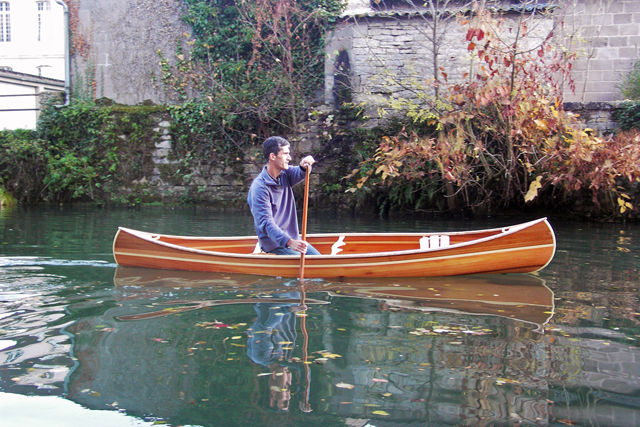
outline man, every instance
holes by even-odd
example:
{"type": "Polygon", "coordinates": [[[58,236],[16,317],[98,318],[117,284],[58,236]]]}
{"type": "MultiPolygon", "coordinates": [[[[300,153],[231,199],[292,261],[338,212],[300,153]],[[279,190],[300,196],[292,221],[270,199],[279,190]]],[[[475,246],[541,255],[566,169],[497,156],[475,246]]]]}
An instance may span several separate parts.
{"type": "Polygon", "coordinates": [[[295,203],[292,186],[303,180],[306,175],[306,168],[311,167],[315,161],[312,156],[306,156],[300,162],[299,166],[288,166],[291,160],[290,149],[290,143],[284,138],[277,136],[273,136],[266,139],[263,143],[263,152],[266,164],[261,172],[254,180],[250,188],[247,200],[254,218],[254,224],[261,249],[266,252],[281,255],[294,255],[300,253],[304,253],[308,255],[320,255],[317,250],[306,242],[300,239],[295,203]]]}

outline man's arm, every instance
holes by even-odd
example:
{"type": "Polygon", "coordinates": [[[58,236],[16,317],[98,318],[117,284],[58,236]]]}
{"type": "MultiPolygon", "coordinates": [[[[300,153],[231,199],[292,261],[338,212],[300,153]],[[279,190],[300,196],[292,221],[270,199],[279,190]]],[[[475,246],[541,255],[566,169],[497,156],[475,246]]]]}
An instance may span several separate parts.
{"type": "Polygon", "coordinates": [[[263,231],[270,239],[274,241],[280,246],[285,247],[290,239],[290,238],[275,222],[273,218],[273,213],[271,207],[271,201],[267,188],[257,187],[252,194],[252,200],[250,206],[257,228],[263,231]]]}
{"type": "MultiPolygon", "coordinates": [[[[294,239],[290,239],[287,243],[286,247],[301,253],[306,253],[308,245],[306,241],[294,239]]],[[[311,167],[315,162],[314,158],[310,155],[303,158],[300,162],[300,166],[299,170],[302,174],[296,182],[296,183],[302,180],[306,176],[306,172],[307,168],[311,167]]]]}

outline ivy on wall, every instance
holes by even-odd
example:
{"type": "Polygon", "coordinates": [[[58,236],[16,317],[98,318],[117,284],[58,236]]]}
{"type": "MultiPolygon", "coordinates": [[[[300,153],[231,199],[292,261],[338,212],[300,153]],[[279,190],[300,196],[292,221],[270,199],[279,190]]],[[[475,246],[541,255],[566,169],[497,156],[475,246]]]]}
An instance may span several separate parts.
{"type": "Polygon", "coordinates": [[[166,114],[164,107],[135,106],[117,106],[105,101],[100,103],[77,101],[65,108],[56,108],[59,99],[52,99],[44,105],[36,131],[27,130],[5,131],[0,132],[0,185],[14,195],[19,202],[29,204],[45,201],[61,203],[82,200],[100,203],[122,202],[131,203],[121,190],[133,182],[151,174],[153,163],[151,157],[154,146],[155,127],[158,121],[153,118],[158,114],[166,114]]]}
{"type": "Polygon", "coordinates": [[[343,1],[339,0],[184,0],[185,8],[184,21],[192,27],[192,34],[186,34],[184,44],[177,47],[175,58],[161,57],[162,81],[165,91],[176,104],[169,108],[173,124],[173,137],[178,155],[199,162],[213,158],[230,164],[242,159],[249,148],[271,134],[290,135],[296,131],[297,123],[306,113],[306,109],[323,83],[324,36],[343,8],[343,1]]]}

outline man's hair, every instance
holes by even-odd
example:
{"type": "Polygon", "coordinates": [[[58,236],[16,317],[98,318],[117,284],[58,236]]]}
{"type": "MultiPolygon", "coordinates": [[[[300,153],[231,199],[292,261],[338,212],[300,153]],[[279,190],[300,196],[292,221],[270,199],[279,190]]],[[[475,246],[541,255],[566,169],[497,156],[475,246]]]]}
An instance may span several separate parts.
{"type": "Polygon", "coordinates": [[[278,136],[272,136],[268,138],[263,142],[263,153],[265,158],[268,162],[270,153],[278,154],[281,148],[286,147],[291,145],[285,138],[278,136]]]}

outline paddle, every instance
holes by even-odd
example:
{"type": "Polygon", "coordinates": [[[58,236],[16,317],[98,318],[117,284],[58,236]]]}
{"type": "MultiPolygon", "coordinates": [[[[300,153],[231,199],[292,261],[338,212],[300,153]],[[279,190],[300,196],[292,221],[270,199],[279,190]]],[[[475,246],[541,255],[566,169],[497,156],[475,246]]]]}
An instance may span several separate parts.
{"type": "MultiPolygon", "coordinates": [[[[305,188],[303,205],[302,226],[302,240],[306,242],[307,226],[308,207],[309,189],[309,183],[310,173],[312,168],[311,165],[308,165],[306,171],[305,188]]],[[[299,274],[300,282],[304,280],[305,254],[306,253],[302,253],[300,260],[300,267],[299,274]]]]}
{"type": "MultiPolygon", "coordinates": [[[[303,362],[305,373],[305,382],[304,401],[300,403],[302,412],[311,412],[311,408],[309,403],[310,391],[310,371],[308,361],[308,334],[306,328],[306,291],[304,283],[305,252],[303,252],[300,259],[300,269],[299,273],[300,283],[300,306],[304,308],[301,314],[301,328],[303,335],[303,362]]],[[[306,242],[307,226],[308,200],[309,194],[309,180],[312,167],[308,164],[306,171],[304,199],[303,204],[302,227],[302,240],[306,242]]]]}

